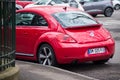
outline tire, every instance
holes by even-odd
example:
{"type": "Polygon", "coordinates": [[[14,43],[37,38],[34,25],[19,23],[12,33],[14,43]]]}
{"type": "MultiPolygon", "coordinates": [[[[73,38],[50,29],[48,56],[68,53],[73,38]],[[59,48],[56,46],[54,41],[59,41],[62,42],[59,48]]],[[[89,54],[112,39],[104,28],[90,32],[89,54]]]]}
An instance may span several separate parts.
{"type": "Polygon", "coordinates": [[[94,64],[106,64],[104,63],[108,62],[109,59],[107,59],[103,60],[93,61],[94,64]]]}
{"type": "Polygon", "coordinates": [[[93,17],[96,17],[98,15],[96,14],[92,14],[93,17]]]}
{"type": "Polygon", "coordinates": [[[120,5],[118,4],[116,4],[114,8],[115,10],[119,10],[120,9],[120,5]]]}
{"type": "Polygon", "coordinates": [[[105,9],[104,13],[105,17],[111,17],[113,13],[113,9],[109,7],[105,9]]]}
{"type": "Polygon", "coordinates": [[[44,44],[40,46],[38,53],[38,62],[43,65],[54,66],[58,65],[57,64],[57,63],[54,52],[53,48],[49,45],[48,44],[44,44]]]}

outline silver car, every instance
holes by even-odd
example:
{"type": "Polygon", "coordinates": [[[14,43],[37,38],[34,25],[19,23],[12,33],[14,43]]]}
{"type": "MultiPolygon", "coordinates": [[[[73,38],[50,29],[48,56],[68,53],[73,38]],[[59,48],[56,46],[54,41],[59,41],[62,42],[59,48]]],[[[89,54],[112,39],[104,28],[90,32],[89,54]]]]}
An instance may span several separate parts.
{"type": "Polygon", "coordinates": [[[104,16],[108,17],[112,16],[113,12],[114,12],[112,0],[80,0],[79,2],[82,4],[85,11],[95,17],[98,15],[96,14],[104,14],[104,16]]]}

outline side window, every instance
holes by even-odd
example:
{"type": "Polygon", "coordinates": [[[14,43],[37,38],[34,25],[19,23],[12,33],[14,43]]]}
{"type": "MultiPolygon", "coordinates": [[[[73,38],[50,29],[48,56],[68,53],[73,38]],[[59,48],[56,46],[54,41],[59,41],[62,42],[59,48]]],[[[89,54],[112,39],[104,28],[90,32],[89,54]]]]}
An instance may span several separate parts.
{"type": "Polygon", "coordinates": [[[98,0],[98,2],[103,1],[105,0],[98,0]]]}
{"type": "Polygon", "coordinates": [[[69,0],[60,0],[64,3],[69,3],[69,0]]]}
{"type": "Polygon", "coordinates": [[[34,14],[28,13],[17,13],[16,16],[16,25],[23,25],[30,26],[33,18],[34,16],[34,14]]]}
{"type": "Polygon", "coordinates": [[[84,0],[82,1],[89,2],[95,2],[92,0],[84,0]]]}
{"type": "Polygon", "coordinates": [[[31,25],[36,26],[48,26],[48,24],[46,20],[41,16],[37,15],[35,15],[32,21],[31,25]]]}
{"type": "Polygon", "coordinates": [[[70,6],[73,7],[78,8],[78,5],[76,1],[74,0],[70,0],[70,6]]]}
{"type": "Polygon", "coordinates": [[[100,0],[93,0],[94,2],[98,2],[100,0]]]}

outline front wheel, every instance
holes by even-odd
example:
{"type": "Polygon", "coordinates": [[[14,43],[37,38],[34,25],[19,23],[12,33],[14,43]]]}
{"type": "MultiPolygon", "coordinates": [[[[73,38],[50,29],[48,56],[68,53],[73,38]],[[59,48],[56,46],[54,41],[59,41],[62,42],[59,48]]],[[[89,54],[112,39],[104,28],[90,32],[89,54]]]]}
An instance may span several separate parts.
{"type": "Polygon", "coordinates": [[[116,4],[114,8],[115,10],[119,10],[120,9],[120,5],[118,4],[116,4]]]}
{"type": "Polygon", "coordinates": [[[105,9],[104,13],[105,17],[111,17],[113,13],[113,9],[109,7],[105,9]]]}
{"type": "Polygon", "coordinates": [[[106,64],[104,63],[108,62],[109,59],[107,59],[103,60],[93,61],[94,64],[106,64]]]}
{"type": "Polygon", "coordinates": [[[54,52],[53,48],[49,45],[48,44],[44,44],[40,46],[38,53],[38,62],[43,65],[55,66],[57,64],[54,52]]]}

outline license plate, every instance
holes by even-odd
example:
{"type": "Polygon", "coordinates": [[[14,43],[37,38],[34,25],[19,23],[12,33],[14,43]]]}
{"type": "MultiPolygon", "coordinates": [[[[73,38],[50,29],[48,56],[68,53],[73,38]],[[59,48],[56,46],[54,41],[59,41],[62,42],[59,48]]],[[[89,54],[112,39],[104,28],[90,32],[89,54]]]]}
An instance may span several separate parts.
{"type": "Polygon", "coordinates": [[[88,54],[94,54],[105,53],[105,48],[103,46],[102,48],[98,48],[88,49],[88,54]]]}

